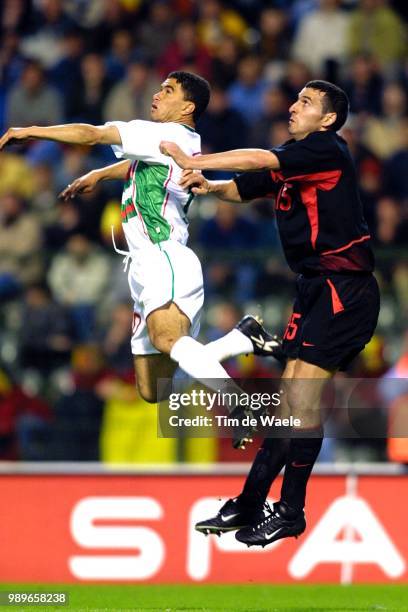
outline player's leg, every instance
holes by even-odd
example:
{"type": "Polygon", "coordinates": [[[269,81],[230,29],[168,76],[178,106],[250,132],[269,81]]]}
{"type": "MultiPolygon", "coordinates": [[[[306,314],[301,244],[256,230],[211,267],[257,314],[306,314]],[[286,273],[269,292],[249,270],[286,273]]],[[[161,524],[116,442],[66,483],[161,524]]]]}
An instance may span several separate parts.
{"type": "Polygon", "coordinates": [[[300,420],[300,427],[293,427],[290,441],[281,493],[281,501],[286,507],[291,509],[292,515],[296,515],[304,510],[307,483],[321,448],[323,440],[323,430],[321,414],[321,397],[325,384],[334,374],[336,370],[328,370],[298,359],[295,365],[294,375],[288,386],[288,402],[292,416],[300,420]]]}
{"type": "Polygon", "coordinates": [[[169,356],[164,354],[149,354],[145,355],[134,355],[134,366],[137,388],[142,398],[149,403],[156,403],[166,398],[170,392],[169,389],[163,388],[163,396],[159,398],[158,391],[158,380],[163,379],[171,380],[177,368],[177,364],[171,360],[169,356]]]}
{"type": "Polygon", "coordinates": [[[307,484],[321,448],[323,437],[320,414],[320,404],[321,394],[325,384],[334,372],[303,361],[298,359],[295,363],[292,377],[286,386],[285,393],[291,415],[300,419],[301,425],[292,429],[285,456],[285,469],[282,486],[280,501],[274,504],[273,511],[259,523],[255,526],[250,526],[237,532],[236,538],[249,546],[254,545],[264,546],[281,538],[300,535],[306,529],[306,524],[303,510],[305,502],[307,484]]]}
{"type": "Polygon", "coordinates": [[[230,403],[225,405],[232,417],[236,417],[240,424],[233,430],[233,446],[237,448],[243,448],[247,442],[251,440],[252,428],[249,424],[241,425],[244,416],[249,409],[242,409],[239,405],[240,388],[229,375],[223,367],[203,345],[188,334],[191,321],[176,303],[171,302],[151,312],[147,318],[147,326],[151,342],[158,351],[169,354],[171,358],[183,370],[193,378],[201,382],[211,389],[234,398],[230,403]]]}
{"type": "MultiPolygon", "coordinates": [[[[261,521],[265,518],[263,509],[272,483],[286,463],[286,457],[290,440],[282,435],[282,437],[266,438],[259,449],[245,482],[241,494],[234,498],[228,500],[220,509],[217,515],[199,522],[195,525],[196,530],[206,534],[211,533],[220,534],[229,531],[237,530],[261,521]]],[[[293,378],[296,361],[294,359],[287,362],[282,378],[287,379],[293,378]]],[[[280,408],[280,417],[289,415],[289,408],[285,399],[280,408]]]]}
{"type": "MultiPolygon", "coordinates": [[[[256,507],[262,507],[266,500],[271,486],[276,477],[286,463],[286,456],[290,440],[288,431],[286,436],[284,431],[281,431],[279,437],[269,438],[265,438],[255,458],[245,482],[242,492],[239,496],[239,500],[244,504],[256,507]]],[[[284,371],[282,375],[282,380],[289,380],[293,378],[296,364],[296,360],[290,359],[287,363],[284,371]]],[[[290,416],[290,409],[284,393],[276,415],[284,418],[290,416]]]]}
{"type": "Polygon", "coordinates": [[[202,344],[189,335],[191,325],[191,321],[175,302],[170,302],[151,312],[147,318],[147,326],[150,339],[154,347],[160,352],[170,356],[173,361],[192,377],[201,381],[215,379],[230,379],[229,375],[217,360],[213,359],[202,344]]]}

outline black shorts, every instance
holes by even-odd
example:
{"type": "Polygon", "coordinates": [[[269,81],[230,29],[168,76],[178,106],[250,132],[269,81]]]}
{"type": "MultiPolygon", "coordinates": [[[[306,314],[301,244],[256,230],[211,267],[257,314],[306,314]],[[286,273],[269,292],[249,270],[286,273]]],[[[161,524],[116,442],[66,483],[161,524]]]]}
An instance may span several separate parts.
{"type": "Polygon", "coordinates": [[[372,274],[325,274],[320,276],[307,277],[300,275],[297,280],[297,293],[292,314],[285,332],[283,342],[283,351],[288,358],[299,359],[328,370],[344,369],[349,363],[364,347],[370,340],[375,330],[378,318],[380,302],[378,283],[372,274]]]}

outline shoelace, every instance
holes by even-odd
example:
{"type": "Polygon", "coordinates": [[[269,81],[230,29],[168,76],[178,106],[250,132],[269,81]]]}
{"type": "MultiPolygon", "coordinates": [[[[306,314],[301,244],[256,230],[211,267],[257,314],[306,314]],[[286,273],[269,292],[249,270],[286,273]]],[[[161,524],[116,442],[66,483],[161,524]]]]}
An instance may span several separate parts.
{"type": "Polygon", "coordinates": [[[127,272],[127,269],[130,262],[132,258],[132,254],[130,251],[126,251],[118,249],[116,245],[114,234],[114,227],[112,224],[111,229],[112,241],[115,252],[119,254],[124,256],[123,262],[124,264],[124,272],[127,272]]]}
{"type": "Polygon", "coordinates": [[[276,511],[271,508],[268,502],[265,502],[263,506],[263,510],[265,510],[269,513],[260,523],[255,526],[254,526],[252,530],[255,531],[255,528],[259,529],[260,528],[265,525],[266,525],[270,522],[272,518],[279,515],[276,511]]]}

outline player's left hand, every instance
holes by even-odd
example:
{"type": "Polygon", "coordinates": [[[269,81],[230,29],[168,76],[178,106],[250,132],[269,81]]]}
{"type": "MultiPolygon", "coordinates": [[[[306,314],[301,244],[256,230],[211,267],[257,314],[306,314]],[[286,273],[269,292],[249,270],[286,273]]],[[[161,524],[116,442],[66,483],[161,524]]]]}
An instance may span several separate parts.
{"type": "Polygon", "coordinates": [[[182,188],[187,191],[191,191],[194,195],[207,195],[210,190],[210,185],[207,179],[202,175],[201,171],[195,171],[188,169],[190,170],[183,170],[179,183],[182,188]]]}
{"type": "Polygon", "coordinates": [[[24,140],[29,138],[28,128],[9,128],[3,135],[0,139],[0,150],[4,148],[7,144],[11,144],[15,142],[24,140]]]}
{"type": "Polygon", "coordinates": [[[179,166],[183,169],[190,168],[189,163],[191,160],[190,156],[186,155],[182,150],[176,143],[168,141],[161,141],[160,146],[160,150],[162,154],[172,157],[175,162],[179,166]]]}

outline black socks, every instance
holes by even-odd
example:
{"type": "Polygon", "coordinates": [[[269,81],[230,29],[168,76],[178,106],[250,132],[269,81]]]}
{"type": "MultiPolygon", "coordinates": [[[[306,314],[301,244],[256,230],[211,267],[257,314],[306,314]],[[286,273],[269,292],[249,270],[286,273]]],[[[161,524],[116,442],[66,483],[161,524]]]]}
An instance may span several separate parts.
{"type": "Polygon", "coordinates": [[[243,505],[258,508],[262,508],[270,489],[272,483],[286,462],[286,457],[289,446],[290,440],[285,438],[266,438],[259,449],[245,482],[243,490],[238,499],[243,505]]]}
{"type": "Polygon", "coordinates": [[[283,502],[297,514],[303,510],[305,504],[306,490],[307,483],[311,474],[314,464],[319,454],[323,441],[323,437],[309,437],[307,438],[292,438],[289,445],[283,482],[281,492],[281,502],[283,502]]]}

